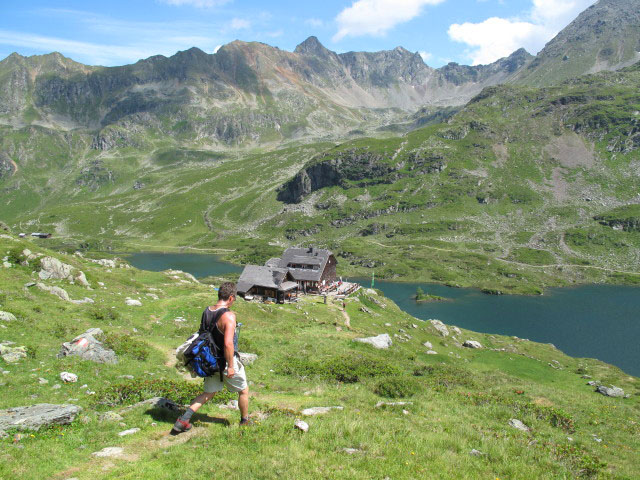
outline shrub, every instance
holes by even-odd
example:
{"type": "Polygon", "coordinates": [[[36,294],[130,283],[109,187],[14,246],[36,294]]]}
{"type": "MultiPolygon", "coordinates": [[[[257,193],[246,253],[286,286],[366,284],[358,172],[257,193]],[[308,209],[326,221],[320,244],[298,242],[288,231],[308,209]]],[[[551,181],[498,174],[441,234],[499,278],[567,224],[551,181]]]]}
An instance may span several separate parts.
{"type": "Polygon", "coordinates": [[[458,386],[470,388],[476,387],[476,383],[471,372],[463,368],[452,365],[446,365],[439,364],[437,365],[419,366],[413,371],[414,376],[418,376],[425,377],[426,383],[436,390],[446,390],[458,386]]]}
{"type": "Polygon", "coordinates": [[[71,332],[71,328],[66,324],[62,322],[58,321],[52,324],[49,330],[54,337],[60,339],[64,339],[70,336],[71,332]]]}
{"type": "Polygon", "coordinates": [[[27,258],[22,254],[23,249],[20,247],[13,247],[9,252],[7,256],[8,256],[8,260],[10,263],[17,264],[21,264],[27,258]]]}
{"type": "Polygon", "coordinates": [[[93,306],[89,312],[89,316],[94,320],[103,321],[118,320],[120,317],[119,313],[114,309],[103,307],[93,306]]]}
{"type": "Polygon", "coordinates": [[[386,361],[360,354],[353,354],[313,359],[307,357],[286,357],[278,369],[276,373],[287,375],[294,375],[300,378],[312,377],[314,376],[346,383],[357,383],[363,378],[397,375],[401,373],[386,361]]]}
{"type": "MultiPolygon", "coordinates": [[[[167,398],[181,405],[188,404],[198,395],[202,392],[202,384],[198,382],[177,381],[165,379],[154,379],[150,380],[134,380],[119,384],[110,385],[102,389],[96,396],[96,404],[112,406],[129,405],[155,397],[162,397],[167,398]]],[[[224,390],[217,394],[215,398],[217,403],[225,403],[236,396],[230,392],[224,390]]]]}
{"type": "Polygon", "coordinates": [[[101,340],[105,345],[107,347],[111,349],[118,355],[125,355],[138,360],[143,361],[147,360],[152,347],[139,338],[130,336],[125,334],[107,333],[102,336],[101,340]]]}
{"type": "Polygon", "coordinates": [[[374,389],[375,393],[381,396],[389,398],[400,398],[412,396],[417,392],[418,388],[415,382],[409,377],[388,377],[379,382],[374,389]]]}

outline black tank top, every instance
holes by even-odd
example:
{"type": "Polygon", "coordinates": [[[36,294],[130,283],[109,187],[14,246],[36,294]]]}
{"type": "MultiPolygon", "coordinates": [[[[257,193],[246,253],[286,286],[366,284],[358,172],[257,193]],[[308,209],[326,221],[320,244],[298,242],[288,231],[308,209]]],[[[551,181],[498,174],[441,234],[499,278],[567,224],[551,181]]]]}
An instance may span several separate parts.
{"type": "MultiPolygon", "coordinates": [[[[224,352],[224,335],[218,327],[217,323],[224,313],[229,312],[230,309],[223,307],[212,311],[207,307],[202,314],[201,323],[199,332],[208,331],[211,335],[214,342],[219,350],[219,351],[224,352]]],[[[237,329],[234,332],[233,344],[234,346],[234,355],[238,350],[238,334],[237,329]]]]}

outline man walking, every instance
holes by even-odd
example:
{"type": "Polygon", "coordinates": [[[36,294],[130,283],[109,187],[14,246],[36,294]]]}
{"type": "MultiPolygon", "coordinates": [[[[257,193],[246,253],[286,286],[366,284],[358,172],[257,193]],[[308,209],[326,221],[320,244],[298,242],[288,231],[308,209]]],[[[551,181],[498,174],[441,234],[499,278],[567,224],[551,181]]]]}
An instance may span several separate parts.
{"type": "Polygon", "coordinates": [[[245,425],[249,424],[248,413],[248,407],[249,391],[244,366],[239,360],[237,349],[238,336],[236,326],[236,315],[230,309],[236,298],[236,285],[230,281],[221,285],[218,291],[218,300],[215,306],[208,306],[203,313],[200,328],[201,333],[209,326],[209,330],[215,343],[219,350],[224,352],[225,367],[222,381],[218,374],[204,378],[204,392],[195,398],[190,406],[184,414],[178,418],[173,428],[175,432],[183,432],[191,429],[190,419],[195,412],[225,386],[230,392],[238,392],[238,404],[241,416],[240,425],[245,425]]]}

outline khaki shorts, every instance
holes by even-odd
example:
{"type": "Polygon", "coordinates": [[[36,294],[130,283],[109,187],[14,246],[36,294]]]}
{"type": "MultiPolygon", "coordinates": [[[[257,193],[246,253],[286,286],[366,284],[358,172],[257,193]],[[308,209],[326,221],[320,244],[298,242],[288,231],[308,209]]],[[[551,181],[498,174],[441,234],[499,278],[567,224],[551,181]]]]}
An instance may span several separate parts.
{"type": "Polygon", "coordinates": [[[219,373],[204,379],[204,393],[215,393],[221,391],[224,385],[230,392],[240,392],[248,387],[245,370],[243,365],[234,355],[234,368],[235,372],[232,378],[227,378],[227,373],[228,369],[226,367],[223,373],[223,382],[221,382],[219,373]]]}

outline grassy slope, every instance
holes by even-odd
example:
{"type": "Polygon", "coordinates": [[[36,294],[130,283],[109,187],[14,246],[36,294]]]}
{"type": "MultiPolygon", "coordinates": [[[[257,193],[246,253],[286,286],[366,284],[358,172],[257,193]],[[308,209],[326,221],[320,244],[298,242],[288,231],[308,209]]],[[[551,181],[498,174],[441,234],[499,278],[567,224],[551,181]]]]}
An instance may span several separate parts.
{"type": "MultiPolygon", "coordinates": [[[[597,360],[570,358],[550,346],[513,338],[462,331],[457,340],[476,339],[488,348],[479,351],[458,347],[452,338],[441,338],[430,326],[407,315],[378,293],[363,292],[347,301],[350,329],[337,305],[325,305],[311,297],[296,305],[256,305],[239,301],[234,307],[244,325],[240,340],[241,350],[257,353],[260,359],[247,369],[252,391],[251,414],[259,423],[244,431],[235,426],[238,414],[207,404],[195,418],[196,431],[186,436],[167,437],[175,417],[141,407],[124,413],[122,423],[97,420],[98,415],[108,410],[119,411],[127,402],[112,407],[95,405],[97,400],[112,394],[118,384],[129,383],[133,392],[144,390],[146,380],[182,380],[171,366],[169,352],[196,327],[201,310],[212,301],[212,287],[173,279],[170,275],[119,268],[110,271],[74,256],[54,255],[84,271],[94,291],[57,281],[73,298],[92,297],[95,305],[74,305],[24,284],[34,279],[33,267],[14,266],[0,275],[1,309],[14,313],[19,320],[3,324],[0,338],[30,347],[31,356],[11,366],[0,361],[3,370],[1,408],[39,403],[76,403],[85,409],[71,426],[57,427],[1,440],[0,478],[118,479],[244,476],[248,478],[514,478],[632,478],[638,471],[639,380],[597,360]],[[120,344],[118,365],[99,365],[71,358],[56,359],[60,344],[90,327],[100,327],[111,336],[118,334],[131,340],[120,344]],[[303,407],[341,405],[344,410],[306,419],[311,428],[305,436],[292,428],[303,407]],[[613,383],[632,395],[627,399],[611,399],[595,393],[580,376],[585,372],[606,384],[613,383]],[[406,342],[395,336],[392,348],[381,352],[351,339],[381,333],[411,336],[406,342]],[[125,448],[124,459],[98,460],[90,454],[110,445],[125,448]],[[61,371],[71,371],[79,375],[79,382],[52,389],[61,371]],[[533,429],[529,434],[508,427],[509,418],[519,418],[533,429]],[[412,405],[378,409],[374,405],[379,401],[408,400],[412,405]],[[124,297],[141,298],[143,307],[125,307],[124,297]],[[133,436],[118,437],[116,432],[137,426],[142,430],[133,436]],[[439,355],[427,355],[424,341],[430,341],[439,355]],[[380,389],[400,395],[395,399],[379,396],[380,389]],[[478,457],[469,456],[474,447],[487,455],[478,457]],[[347,455],[343,448],[358,448],[357,454],[347,455]],[[355,374],[359,377],[355,383],[343,382],[355,374]],[[121,375],[135,375],[134,381],[122,380],[121,375]],[[173,321],[179,315],[187,319],[186,324],[173,321]],[[83,384],[98,394],[86,395],[83,384]],[[154,300],[145,293],[156,293],[160,300],[154,300]],[[548,366],[556,360],[562,369],[548,366]],[[41,386],[39,376],[50,381],[41,386]]],[[[0,248],[4,253],[24,249],[50,254],[35,242],[0,239],[0,248]]],[[[180,383],[172,398],[188,401],[187,387],[180,383]]],[[[158,392],[157,386],[140,394],[145,398],[158,392]]]]}

